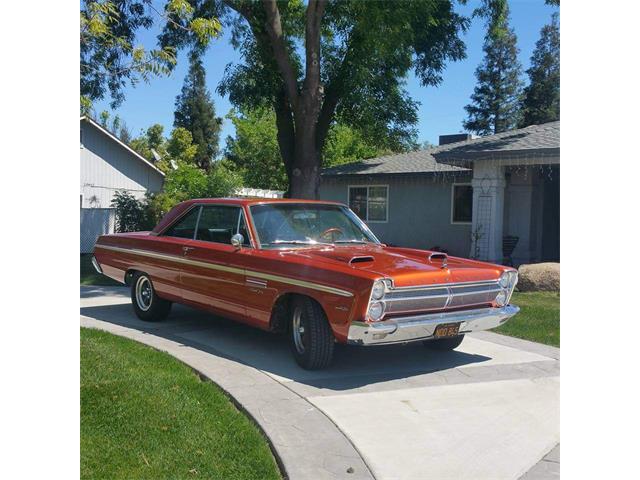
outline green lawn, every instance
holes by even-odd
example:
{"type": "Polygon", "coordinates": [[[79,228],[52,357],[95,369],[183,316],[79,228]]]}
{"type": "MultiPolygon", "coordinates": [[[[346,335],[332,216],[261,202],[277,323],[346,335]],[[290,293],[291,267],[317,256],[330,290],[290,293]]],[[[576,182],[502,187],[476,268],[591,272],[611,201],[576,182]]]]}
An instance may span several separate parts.
{"type": "Polygon", "coordinates": [[[122,284],[104,275],[98,273],[93,266],[91,260],[92,254],[80,254],[80,285],[114,286],[121,286],[122,284]]]}
{"type": "Polygon", "coordinates": [[[560,347],[560,294],[556,292],[531,292],[521,293],[515,292],[510,302],[522,308],[520,312],[506,323],[493,331],[511,336],[560,347]]]}
{"type": "Polygon", "coordinates": [[[168,355],[133,341],[95,330],[81,329],[81,478],[129,479],[194,478],[221,479],[282,479],[265,437],[252,422],[234,406],[221,390],[210,382],[203,381],[188,367],[168,355]]]}

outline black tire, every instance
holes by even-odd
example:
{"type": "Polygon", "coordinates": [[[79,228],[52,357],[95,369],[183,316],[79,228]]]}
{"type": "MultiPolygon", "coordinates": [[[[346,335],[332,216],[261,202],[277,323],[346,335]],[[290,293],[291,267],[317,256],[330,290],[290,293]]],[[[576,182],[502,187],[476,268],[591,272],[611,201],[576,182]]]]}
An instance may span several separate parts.
{"type": "Polygon", "coordinates": [[[296,297],[291,303],[289,328],[288,334],[292,353],[297,363],[303,368],[309,370],[315,370],[324,368],[330,365],[333,355],[335,340],[330,325],[322,308],[314,301],[307,297],[296,297]]]}
{"type": "Polygon", "coordinates": [[[463,340],[465,335],[463,334],[454,337],[448,338],[444,338],[431,340],[427,340],[423,341],[423,345],[429,349],[434,350],[445,351],[452,350],[456,348],[461,344],[463,340]]]}
{"type": "Polygon", "coordinates": [[[156,293],[150,278],[146,273],[138,272],[133,275],[131,286],[131,299],[135,313],[142,321],[157,322],[163,320],[167,317],[171,309],[172,302],[159,297],[156,293]],[[142,290],[139,293],[138,289],[142,290]]]}

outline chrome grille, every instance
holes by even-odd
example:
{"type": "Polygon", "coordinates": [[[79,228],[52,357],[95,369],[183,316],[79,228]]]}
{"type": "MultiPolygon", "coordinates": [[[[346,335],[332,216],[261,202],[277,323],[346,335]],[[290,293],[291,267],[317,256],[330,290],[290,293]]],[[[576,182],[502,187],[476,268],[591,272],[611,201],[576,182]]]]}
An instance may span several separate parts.
{"type": "Polygon", "coordinates": [[[405,287],[392,290],[385,295],[384,300],[386,304],[386,313],[391,314],[448,309],[487,304],[491,303],[501,289],[497,281],[461,284],[438,285],[419,287],[405,287]]]}

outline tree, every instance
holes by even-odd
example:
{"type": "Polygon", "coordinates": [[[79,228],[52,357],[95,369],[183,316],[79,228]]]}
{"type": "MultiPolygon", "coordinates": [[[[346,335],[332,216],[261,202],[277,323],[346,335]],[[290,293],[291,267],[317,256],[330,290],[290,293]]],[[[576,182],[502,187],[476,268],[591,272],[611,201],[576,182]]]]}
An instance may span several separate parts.
{"type": "MultiPolygon", "coordinates": [[[[245,187],[279,190],[286,190],[289,185],[277,140],[276,114],[270,108],[259,108],[243,112],[233,111],[227,115],[235,127],[235,136],[227,138],[225,157],[242,173],[245,187]]],[[[330,166],[342,164],[377,156],[390,151],[367,142],[361,133],[350,127],[340,124],[333,124],[330,128],[322,153],[323,166],[330,166]]]]}
{"type": "Polygon", "coordinates": [[[195,161],[200,168],[208,169],[218,153],[218,145],[222,119],[215,117],[215,109],[205,82],[205,71],[198,55],[192,54],[190,60],[190,67],[180,94],[175,100],[174,127],[182,127],[189,131],[197,148],[195,161]]]}
{"type": "Polygon", "coordinates": [[[476,71],[477,84],[471,97],[471,103],[465,107],[468,117],[463,123],[464,129],[481,135],[494,134],[515,128],[519,124],[521,94],[522,90],[521,67],[517,57],[518,52],[516,35],[513,30],[508,24],[508,10],[504,14],[491,19],[483,48],[485,56],[483,61],[476,71]]]}
{"type": "Polygon", "coordinates": [[[524,98],[522,107],[523,115],[521,127],[558,120],[560,116],[560,43],[559,20],[558,13],[553,13],[552,22],[541,29],[541,34],[531,58],[531,66],[527,71],[530,83],[524,90],[524,98]]]}
{"type": "Polygon", "coordinates": [[[258,108],[244,112],[232,110],[227,116],[232,122],[235,128],[235,136],[227,138],[225,156],[243,175],[245,187],[278,190],[286,190],[288,182],[284,166],[277,142],[277,131],[275,114],[271,108],[258,108]]]}
{"type": "MultiPolygon", "coordinates": [[[[99,123],[126,144],[130,143],[132,139],[131,131],[123,120],[117,114],[112,118],[109,111],[105,110],[100,113],[99,118],[99,123]]],[[[89,111],[87,115],[91,116],[89,111]]]]}
{"type": "Polygon", "coordinates": [[[166,156],[166,140],[163,135],[164,127],[159,124],[155,124],[150,127],[140,136],[131,140],[130,145],[133,149],[149,161],[155,162],[157,157],[153,154],[153,150],[162,158],[166,156]]]}
{"type": "Polygon", "coordinates": [[[223,161],[217,161],[207,172],[192,163],[177,162],[177,168],[168,170],[166,175],[162,193],[148,194],[146,204],[147,217],[153,218],[156,222],[174,206],[179,202],[195,198],[205,198],[224,197],[232,195],[234,191],[242,186],[242,178],[240,174],[232,169],[223,161]]]}
{"type": "Polygon", "coordinates": [[[200,46],[206,45],[210,39],[219,34],[221,26],[216,17],[206,19],[195,16],[193,8],[187,0],[167,0],[163,11],[158,10],[150,0],[82,0],[80,14],[80,71],[81,111],[85,114],[89,112],[93,101],[102,99],[109,95],[111,99],[111,108],[116,108],[124,99],[123,88],[128,84],[136,85],[140,81],[148,81],[150,77],[169,73],[176,62],[176,50],[172,45],[166,45],[161,48],[148,50],[140,45],[133,46],[139,29],[149,29],[154,25],[154,18],[162,19],[163,23],[171,24],[175,28],[189,32],[200,46]]]}
{"type": "MultiPolygon", "coordinates": [[[[242,55],[243,63],[228,67],[219,92],[229,96],[232,103],[240,108],[272,107],[275,111],[278,145],[289,183],[288,194],[293,197],[312,198],[317,197],[322,161],[321,155],[331,126],[335,121],[360,130],[365,139],[375,141],[383,131],[400,146],[414,142],[417,105],[407,94],[403,80],[412,68],[424,86],[437,85],[447,61],[465,58],[465,47],[459,35],[468,27],[469,19],[454,12],[453,1],[414,0],[403,2],[401,8],[392,0],[377,1],[277,0],[250,1],[244,0],[193,0],[195,15],[206,18],[216,17],[225,18],[232,29],[232,44],[242,55]]],[[[193,46],[193,36],[168,24],[162,36],[162,45],[193,46]]],[[[485,11],[490,12],[504,8],[504,0],[484,0],[485,11]]]]}
{"type": "Polygon", "coordinates": [[[392,152],[392,150],[372,144],[365,139],[361,132],[353,128],[343,124],[335,123],[330,128],[323,150],[323,167],[327,167],[340,165],[378,156],[392,152]]]}

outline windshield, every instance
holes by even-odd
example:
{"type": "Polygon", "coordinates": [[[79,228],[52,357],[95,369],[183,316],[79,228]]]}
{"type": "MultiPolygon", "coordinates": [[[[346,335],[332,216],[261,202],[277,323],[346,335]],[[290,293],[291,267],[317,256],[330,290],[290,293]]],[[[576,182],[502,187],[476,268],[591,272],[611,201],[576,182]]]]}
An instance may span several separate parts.
{"type": "Polygon", "coordinates": [[[250,207],[255,228],[262,248],[277,248],[327,244],[331,245],[344,244],[380,243],[358,217],[350,210],[343,206],[326,204],[280,203],[272,204],[255,205],[250,207]]]}

